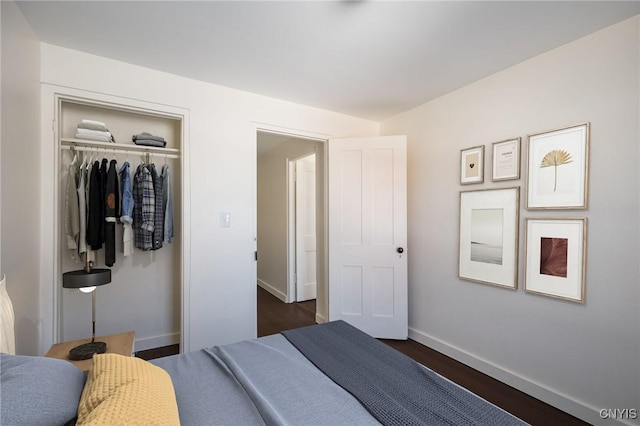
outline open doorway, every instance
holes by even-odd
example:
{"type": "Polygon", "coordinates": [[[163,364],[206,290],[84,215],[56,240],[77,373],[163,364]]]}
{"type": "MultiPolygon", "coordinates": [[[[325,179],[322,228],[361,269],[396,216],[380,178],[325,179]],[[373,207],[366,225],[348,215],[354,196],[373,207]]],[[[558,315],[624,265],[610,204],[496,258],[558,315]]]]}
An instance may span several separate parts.
{"type": "MultiPolygon", "coordinates": [[[[257,281],[259,296],[258,305],[266,292],[283,304],[304,304],[305,309],[314,306],[313,322],[323,322],[325,317],[320,306],[312,299],[326,297],[325,223],[326,219],[324,186],[326,149],[324,141],[275,133],[258,131],[257,136],[257,281]],[[304,186],[296,185],[292,175],[296,169],[304,170],[304,186]],[[305,211],[305,220],[296,219],[296,198],[303,204],[298,206],[305,211]],[[300,288],[301,293],[299,298],[295,287],[300,288]],[[296,186],[303,194],[296,195],[296,186]],[[296,247],[299,252],[296,256],[296,247]]],[[[260,324],[260,306],[258,306],[258,323],[260,324]]]]}

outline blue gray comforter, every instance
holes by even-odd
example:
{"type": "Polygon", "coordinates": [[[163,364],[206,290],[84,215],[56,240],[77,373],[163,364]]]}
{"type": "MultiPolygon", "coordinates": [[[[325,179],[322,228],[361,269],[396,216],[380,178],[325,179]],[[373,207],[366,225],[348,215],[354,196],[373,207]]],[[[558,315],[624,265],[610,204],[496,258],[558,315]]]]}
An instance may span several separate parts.
{"type": "Polygon", "coordinates": [[[384,424],[487,424],[520,425],[525,423],[431,371],[407,358],[402,361],[404,372],[391,370],[381,364],[393,363],[391,354],[403,355],[364,334],[363,343],[346,323],[339,322],[313,326],[293,332],[286,332],[288,338],[279,334],[151,361],[168,371],[173,380],[182,425],[189,425],[371,425],[380,424],[376,417],[384,424]],[[368,338],[384,347],[370,347],[370,341],[363,346],[369,349],[358,349],[368,338]],[[397,416],[398,411],[408,410],[402,405],[408,403],[415,406],[407,411],[408,415],[397,416]],[[346,372],[347,380],[336,375],[335,370],[346,372]],[[300,345],[300,351],[293,346],[287,338],[300,345]],[[377,372],[361,371],[359,365],[377,372]],[[374,377],[379,375],[384,378],[382,383],[374,377]],[[370,359],[371,349],[377,352],[370,359]],[[300,352],[306,352],[313,362],[300,352]],[[319,352],[315,346],[323,347],[319,352]]]}
{"type": "Polygon", "coordinates": [[[150,361],[169,372],[174,385],[182,425],[376,425],[380,424],[355,399],[320,371],[280,334],[237,343],[159,359],[150,361]]]}

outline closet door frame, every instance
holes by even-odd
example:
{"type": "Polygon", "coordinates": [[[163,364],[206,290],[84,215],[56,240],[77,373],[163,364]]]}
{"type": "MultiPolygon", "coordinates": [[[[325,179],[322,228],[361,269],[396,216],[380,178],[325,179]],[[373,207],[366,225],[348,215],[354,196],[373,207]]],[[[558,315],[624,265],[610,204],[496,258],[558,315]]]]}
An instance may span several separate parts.
{"type": "Polygon", "coordinates": [[[180,258],[180,298],[180,352],[190,351],[189,314],[190,264],[190,220],[189,113],[188,109],[60,86],[42,83],[41,88],[41,155],[40,159],[41,185],[40,226],[41,232],[40,259],[40,295],[39,352],[43,355],[52,344],[59,342],[61,331],[61,296],[62,288],[60,237],[60,224],[59,203],[63,196],[60,192],[60,178],[59,174],[61,157],[60,129],[61,107],[64,102],[73,102],[101,108],[114,109],[135,114],[160,117],[181,121],[180,159],[181,213],[182,220],[181,229],[177,232],[182,240],[180,258]]]}

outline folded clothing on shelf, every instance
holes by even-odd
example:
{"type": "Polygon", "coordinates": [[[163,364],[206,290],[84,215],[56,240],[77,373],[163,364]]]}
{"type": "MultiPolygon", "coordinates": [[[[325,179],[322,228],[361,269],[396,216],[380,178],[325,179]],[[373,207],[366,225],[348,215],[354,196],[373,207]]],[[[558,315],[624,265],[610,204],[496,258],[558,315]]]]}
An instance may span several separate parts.
{"type": "Polygon", "coordinates": [[[154,135],[147,132],[143,132],[132,136],[132,140],[135,144],[140,145],[150,146],[157,147],[166,147],[166,141],[163,137],[154,135]]]}
{"type": "Polygon", "coordinates": [[[83,119],[77,126],[75,138],[89,140],[105,142],[115,142],[115,138],[113,136],[109,131],[104,123],[92,120],[83,119]]]}
{"type": "Polygon", "coordinates": [[[85,119],[81,120],[81,123],[91,125],[100,126],[105,127],[106,125],[105,123],[93,120],[88,119],[85,119]]]}
{"type": "Polygon", "coordinates": [[[80,128],[77,128],[77,133],[80,134],[87,134],[97,136],[102,136],[110,138],[113,135],[108,131],[103,131],[80,128]]]}
{"type": "Polygon", "coordinates": [[[76,139],[80,139],[97,141],[106,142],[114,142],[114,140],[112,140],[112,136],[105,136],[97,135],[82,133],[76,133],[75,136],[76,139]]]}
{"type": "Polygon", "coordinates": [[[82,120],[82,122],[78,124],[77,128],[80,129],[86,129],[91,130],[102,131],[107,132],[108,130],[105,124],[104,123],[91,120],[82,120]]]}

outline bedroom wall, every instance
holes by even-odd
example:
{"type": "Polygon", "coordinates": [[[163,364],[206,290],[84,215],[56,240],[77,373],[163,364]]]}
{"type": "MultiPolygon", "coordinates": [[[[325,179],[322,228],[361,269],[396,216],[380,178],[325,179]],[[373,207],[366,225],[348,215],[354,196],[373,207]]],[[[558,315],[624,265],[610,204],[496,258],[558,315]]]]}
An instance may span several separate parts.
{"type": "Polygon", "coordinates": [[[638,265],[640,254],[640,189],[638,176],[640,105],[640,17],[635,17],[529,60],[442,97],[382,123],[382,134],[406,133],[408,137],[409,314],[410,337],[424,343],[589,422],[601,425],[600,408],[640,408],[640,275],[638,265]],[[514,291],[461,280],[457,278],[459,191],[521,186],[519,265],[519,289],[514,291]],[[526,135],[570,125],[591,121],[589,209],[566,211],[526,211],[526,135]],[[524,221],[526,217],[588,217],[586,292],[584,305],[525,293],[523,287],[524,221]],[[515,137],[523,137],[522,178],[518,181],[491,183],[491,143],[515,137]],[[460,149],[484,144],[487,156],[484,184],[459,186],[460,149]]]}
{"type": "MultiPolygon", "coordinates": [[[[189,79],[42,43],[41,48],[41,82],[185,108],[190,110],[190,171],[191,211],[191,236],[190,293],[189,297],[191,350],[256,337],[256,265],[253,257],[256,246],[256,127],[265,126],[286,130],[292,133],[306,132],[327,136],[377,135],[380,129],[377,123],[189,79]],[[231,212],[231,228],[219,227],[218,217],[221,212],[231,212]]],[[[151,299],[139,301],[148,305],[154,303],[151,299]]]]}
{"type": "Polygon", "coordinates": [[[15,317],[16,353],[37,355],[39,338],[39,277],[40,217],[39,207],[40,191],[39,119],[40,109],[39,66],[40,60],[39,41],[14,3],[2,1],[0,5],[1,13],[1,105],[1,161],[0,165],[1,199],[1,223],[0,232],[2,244],[0,279],[4,273],[7,278],[7,290],[12,301],[15,317]]]}

